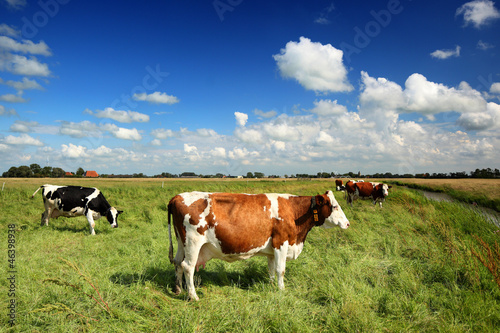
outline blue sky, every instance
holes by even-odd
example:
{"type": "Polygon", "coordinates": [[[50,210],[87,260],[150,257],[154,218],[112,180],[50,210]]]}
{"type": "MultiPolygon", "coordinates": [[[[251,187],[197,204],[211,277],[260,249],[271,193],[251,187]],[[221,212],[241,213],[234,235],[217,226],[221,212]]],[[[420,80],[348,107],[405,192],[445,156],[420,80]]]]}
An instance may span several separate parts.
{"type": "Polygon", "coordinates": [[[277,1],[220,0],[191,2],[183,1],[116,2],[64,0],[0,0],[0,171],[7,171],[9,167],[36,163],[74,171],[79,167],[104,173],[144,173],[148,175],[189,171],[205,174],[219,173],[236,175],[259,171],[267,175],[326,172],[399,173],[466,171],[489,167],[499,167],[500,127],[500,6],[492,1],[277,1]]]}

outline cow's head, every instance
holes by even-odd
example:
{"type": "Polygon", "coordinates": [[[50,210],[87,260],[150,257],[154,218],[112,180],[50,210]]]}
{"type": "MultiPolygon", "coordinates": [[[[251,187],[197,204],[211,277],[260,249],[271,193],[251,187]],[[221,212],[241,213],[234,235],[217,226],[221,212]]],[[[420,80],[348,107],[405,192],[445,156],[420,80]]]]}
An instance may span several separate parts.
{"type": "Polygon", "coordinates": [[[119,214],[123,213],[123,211],[118,211],[116,208],[112,207],[108,209],[108,210],[106,213],[106,217],[111,226],[111,227],[116,228],[118,227],[117,219],[119,214]]]}
{"type": "Polygon", "coordinates": [[[337,202],[332,191],[328,191],[323,195],[317,195],[315,198],[317,209],[321,219],[324,219],[324,224],[323,222],[322,227],[327,228],[338,226],[344,229],[349,228],[349,222],[338,202],[337,202]]]}
{"type": "Polygon", "coordinates": [[[389,185],[380,183],[375,186],[375,191],[377,192],[378,196],[384,199],[389,194],[388,191],[389,188],[392,188],[392,186],[387,186],[389,185]]]}

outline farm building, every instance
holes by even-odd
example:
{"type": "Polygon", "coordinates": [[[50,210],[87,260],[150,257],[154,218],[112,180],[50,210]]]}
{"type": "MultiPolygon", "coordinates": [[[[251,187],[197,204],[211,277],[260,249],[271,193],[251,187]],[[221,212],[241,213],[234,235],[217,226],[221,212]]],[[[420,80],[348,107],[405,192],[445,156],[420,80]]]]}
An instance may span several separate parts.
{"type": "Polygon", "coordinates": [[[98,173],[95,171],[87,171],[84,173],[84,177],[90,177],[95,178],[99,177],[98,173]]]}

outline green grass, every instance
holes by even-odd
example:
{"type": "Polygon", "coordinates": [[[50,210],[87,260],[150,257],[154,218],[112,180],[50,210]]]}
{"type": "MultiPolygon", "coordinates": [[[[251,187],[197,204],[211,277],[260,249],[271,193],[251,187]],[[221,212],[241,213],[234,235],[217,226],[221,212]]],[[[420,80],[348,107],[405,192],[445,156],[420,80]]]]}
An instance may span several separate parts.
{"type": "MultiPolygon", "coordinates": [[[[302,253],[297,260],[287,262],[284,291],[268,281],[267,260],[260,256],[230,264],[217,260],[208,261],[206,268],[194,274],[200,302],[189,302],[185,292],[177,296],[170,291],[175,282],[173,265],[168,260],[167,202],[177,193],[194,190],[255,193],[268,192],[285,192],[303,195],[317,194],[334,187],[330,181],[167,181],[162,189],[161,181],[129,182],[95,180],[87,185],[98,186],[111,204],[126,211],[119,217],[119,229],[111,229],[106,219],[96,221],[96,236],[90,236],[85,217],[51,220],[48,227],[39,226],[43,206],[40,194],[31,201],[30,197],[40,182],[7,183],[0,195],[0,244],[6,254],[8,224],[16,223],[16,294],[17,308],[16,327],[8,328],[7,301],[3,296],[0,331],[55,332],[141,332],[145,331],[200,332],[383,332],[492,332],[500,329],[500,289],[490,272],[471,254],[471,247],[477,250],[481,248],[474,235],[479,237],[492,247],[498,242],[497,229],[480,215],[458,204],[430,201],[411,189],[395,187],[381,209],[367,201],[356,201],[353,208],[347,206],[340,191],[336,196],[351,223],[348,230],[314,228],[309,234],[302,253]]],[[[7,295],[7,258],[1,265],[0,295],[7,295]]]]}

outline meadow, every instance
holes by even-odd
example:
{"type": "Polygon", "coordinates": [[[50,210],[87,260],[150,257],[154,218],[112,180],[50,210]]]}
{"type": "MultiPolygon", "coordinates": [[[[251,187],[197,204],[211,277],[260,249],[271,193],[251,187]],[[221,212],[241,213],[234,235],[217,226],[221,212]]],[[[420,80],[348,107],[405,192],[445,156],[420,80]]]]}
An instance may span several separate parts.
{"type": "Polygon", "coordinates": [[[218,260],[209,261],[195,276],[199,302],[186,301],[186,292],[174,296],[171,288],[175,284],[174,269],[168,258],[167,202],[176,194],[187,191],[235,192],[256,193],[272,192],[312,195],[335,189],[332,180],[296,181],[239,180],[83,179],[2,179],[5,185],[0,195],[0,246],[2,250],[0,289],[0,332],[9,332],[270,332],[491,332],[500,330],[500,252],[498,246],[499,230],[479,213],[458,203],[431,201],[408,187],[394,186],[382,209],[366,201],[357,200],[352,208],[346,204],[341,192],[334,193],[351,224],[348,230],[313,228],[309,234],[302,253],[296,260],[287,262],[284,290],[279,290],[276,284],[269,281],[266,258],[258,257],[229,264],[218,260]],[[44,209],[40,192],[31,200],[32,193],[43,183],[97,186],[112,205],[125,212],[118,219],[119,228],[113,230],[104,218],[96,222],[96,235],[91,237],[85,217],[51,220],[48,227],[40,227],[40,216],[44,209]],[[6,255],[12,232],[15,246],[15,259],[10,263],[6,255]],[[9,303],[15,300],[15,326],[9,326],[9,303]],[[11,294],[11,275],[15,276],[15,296],[11,294]]]}

